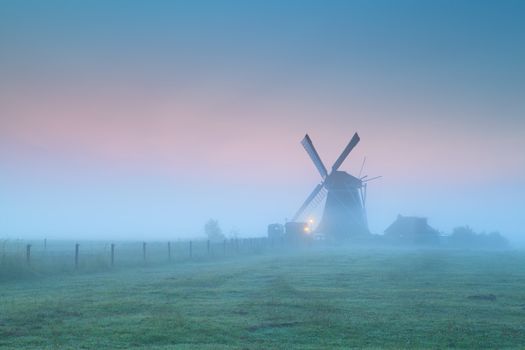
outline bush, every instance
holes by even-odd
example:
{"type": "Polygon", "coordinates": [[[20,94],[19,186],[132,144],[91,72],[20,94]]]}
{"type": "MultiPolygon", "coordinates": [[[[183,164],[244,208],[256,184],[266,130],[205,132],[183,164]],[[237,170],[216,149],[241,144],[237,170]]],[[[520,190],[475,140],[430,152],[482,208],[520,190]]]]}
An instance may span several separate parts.
{"type": "Polygon", "coordinates": [[[221,229],[217,220],[211,219],[206,222],[204,229],[205,233],[207,237],[210,241],[221,241],[225,239],[225,237],[221,229]]]}
{"type": "Polygon", "coordinates": [[[476,233],[473,229],[468,226],[462,226],[454,228],[453,232],[449,239],[449,243],[453,246],[461,247],[478,248],[486,248],[499,249],[508,247],[508,242],[506,238],[502,236],[499,232],[483,233],[476,233]]]}

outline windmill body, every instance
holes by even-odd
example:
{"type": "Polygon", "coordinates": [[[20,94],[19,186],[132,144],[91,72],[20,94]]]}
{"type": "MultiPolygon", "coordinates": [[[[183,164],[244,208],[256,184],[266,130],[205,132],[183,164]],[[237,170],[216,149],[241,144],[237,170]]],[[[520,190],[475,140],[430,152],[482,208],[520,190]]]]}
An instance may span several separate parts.
{"type": "Polygon", "coordinates": [[[348,155],[361,139],[356,132],[332,167],[329,174],[307,134],[303,140],[302,144],[322,177],[322,182],[316,186],[295,215],[292,221],[297,221],[310,211],[312,207],[320,203],[327,196],[322,218],[316,230],[319,233],[330,239],[338,240],[365,235],[369,233],[367,222],[365,206],[366,188],[366,183],[374,179],[367,180],[363,177],[359,178],[338,170],[348,155]]]}
{"type": "Polygon", "coordinates": [[[327,181],[326,185],[328,189],[326,197],[326,201],[321,221],[316,231],[323,234],[327,237],[339,240],[350,237],[361,236],[369,233],[367,223],[365,209],[363,205],[363,199],[360,191],[363,185],[361,180],[343,171],[336,171],[327,181]]]}

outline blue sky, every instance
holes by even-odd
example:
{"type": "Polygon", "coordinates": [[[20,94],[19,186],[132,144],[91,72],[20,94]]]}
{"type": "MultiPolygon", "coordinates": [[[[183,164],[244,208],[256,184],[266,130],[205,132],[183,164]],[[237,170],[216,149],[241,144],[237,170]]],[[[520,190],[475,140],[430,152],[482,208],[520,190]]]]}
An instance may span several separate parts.
{"type": "Polygon", "coordinates": [[[199,236],[206,218],[217,217],[225,230],[236,227],[245,235],[263,234],[268,223],[289,218],[319,180],[299,141],[308,131],[326,164],[332,162],[356,130],[363,139],[342,168],[354,173],[367,155],[367,172],[385,176],[370,187],[368,211],[372,230],[379,233],[399,214],[428,216],[432,225],[444,231],[467,223],[479,230],[499,230],[518,241],[522,236],[525,183],[525,44],[525,4],[521,1],[262,1],[3,1],[0,5],[0,185],[1,235],[11,237],[84,237],[153,238],[199,236]]]}

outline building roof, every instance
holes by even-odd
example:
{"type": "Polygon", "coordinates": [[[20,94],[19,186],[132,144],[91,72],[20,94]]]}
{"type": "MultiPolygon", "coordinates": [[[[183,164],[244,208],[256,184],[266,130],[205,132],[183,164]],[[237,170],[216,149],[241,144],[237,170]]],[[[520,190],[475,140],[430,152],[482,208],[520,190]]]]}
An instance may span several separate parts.
{"type": "Polygon", "coordinates": [[[437,231],[428,225],[427,218],[423,217],[407,216],[398,215],[397,219],[388,227],[384,231],[385,235],[391,236],[406,237],[411,237],[437,233],[437,231]]]}

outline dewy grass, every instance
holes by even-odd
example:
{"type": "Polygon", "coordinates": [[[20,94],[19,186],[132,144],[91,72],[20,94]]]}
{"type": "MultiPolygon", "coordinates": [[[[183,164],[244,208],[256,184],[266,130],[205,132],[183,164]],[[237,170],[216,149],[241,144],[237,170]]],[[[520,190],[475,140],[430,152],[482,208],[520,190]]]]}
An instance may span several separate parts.
{"type": "Polygon", "coordinates": [[[252,349],[443,348],[522,348],[525,342],[525,252],[488,252],[395,250],[379,249],[325,249],[286,254],[264,254],[226,259],[190,261],[90,273],[68,274],[3,282],[0,291],[0,348],[5,349],[129,349],[252,349]]]}

